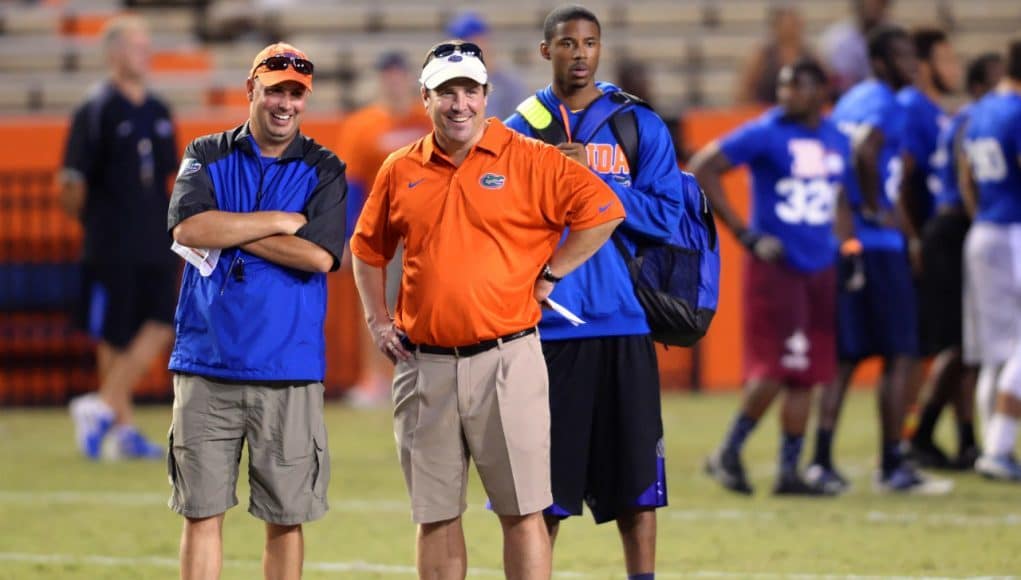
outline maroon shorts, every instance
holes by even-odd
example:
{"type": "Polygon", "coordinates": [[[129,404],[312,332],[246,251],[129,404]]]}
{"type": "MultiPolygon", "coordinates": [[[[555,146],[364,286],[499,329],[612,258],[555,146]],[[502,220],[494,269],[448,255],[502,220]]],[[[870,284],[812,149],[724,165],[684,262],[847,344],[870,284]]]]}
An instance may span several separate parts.
{"type": "Polygon", "coordinates": [[[744,380],[765,379],[796,387],[809,387],[833,380],[836,366],[836,276],[834,267],[811,273],[799,272],[785,263],[774,264],[745,256],[745,281],[743,293],[744,317],[744,380]]]}

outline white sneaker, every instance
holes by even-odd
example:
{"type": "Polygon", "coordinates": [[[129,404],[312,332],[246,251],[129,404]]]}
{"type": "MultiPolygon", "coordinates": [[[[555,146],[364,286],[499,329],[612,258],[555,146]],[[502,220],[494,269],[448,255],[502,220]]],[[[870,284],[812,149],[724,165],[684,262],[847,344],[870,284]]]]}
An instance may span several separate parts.
{"type": "Polygon", "coordinates": [[[933,496],[950,494],[954,487],[954,482],[949,479],[939,478],[928,475],[916,470],[904,463],[886,477],[882,477],[882,471],[878,472],[874,481],[874,490],[878,493],[925,495],[933,496]]]}
{"type": "Polygon", "coordinates": [[[1021,467],[1014,458],[1009,455],[998,456],[982,455],[975,461],[975,471],[987,478],[1006,481],[1021,482],[1021,467]]]}
{"type": "Polygon", "coordinates": [[[100,460],[103,439],[113,425],[114,419],[114,411],[95,393],[89,393],[72,399],[69,405],[70,413],[75,425],[75,433],[77,445],[82,454],[92,460],[100,460]]]}

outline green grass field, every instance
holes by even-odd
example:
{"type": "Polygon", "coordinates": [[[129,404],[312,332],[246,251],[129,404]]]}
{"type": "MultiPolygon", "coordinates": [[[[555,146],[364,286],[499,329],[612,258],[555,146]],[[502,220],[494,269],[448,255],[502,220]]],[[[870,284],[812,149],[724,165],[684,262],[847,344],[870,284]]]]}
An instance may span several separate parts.
{"type": "MultiPolygon", "coordinates": [[[[736,395],[670,396],[664,401],[670,507],[659,512],[659,578],[915,578],[1004,577],[1021,573],[1021,487],[987,482],[972,474],[955,475],[956,491],[946,498],[876,496],[870,489],[876,437],[873,397],[869,392],[851,395],[837,444],[837,461],[853,479],[853,492],[838,499],[775,499],[770,496],[777,437],[775,413],[768,416],[747,447],[746,462],[759,492],[750,499],[724,493],[699,471],[703,456],[716,445],[737,404],[736,395]]],[[[24,410],[1,409],[0,414],[0,579],[174,578],[181,519],[167,509],[168,482],[162,462],[94,464],[81,459],[72,445],[72,427],[65,409],[24,410]]],[[[389,410],[356,411],[331,403],[327,416],[333,464],[329,515],[306,527],[306,578],[374,578],[413,577],[413,527],[394,450],[389,410]]],[[[622,556],[614,526],[595,526],[587,516],[564,524],[555,555],[556,578],[624,578],[622,556]]],[[[247,484],[239,489],[240,506],[230,511],[225,524],[225,579],[260,578],[262,524],[246,513],[247,484]]],[[[470,577],[501,577],[499,524],[484,508],[480,484],[473,480],[465,523],[468,538],[470,577]]],[[[138,418],[148,434],[166,433],[170,407],[144,407],[138,418]]]]}

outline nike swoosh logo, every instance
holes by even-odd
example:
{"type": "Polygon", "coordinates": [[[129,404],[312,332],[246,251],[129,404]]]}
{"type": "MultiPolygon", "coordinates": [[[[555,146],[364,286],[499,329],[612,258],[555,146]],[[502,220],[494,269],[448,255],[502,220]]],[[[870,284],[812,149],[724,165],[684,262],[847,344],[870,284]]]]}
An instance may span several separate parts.
{"type": "Polygon", "coordinates": [[[601,213],[606,211],[611,207],[612,203],[609,203],[603,206],[599,207],[598,206],[598,211],[601,213]]]}
{"type": "Polygon", "coordinates": [[[425,181],[425,178],[423,178],[418,180],[407,183],[409,188],[413,188],[425,181]]]}

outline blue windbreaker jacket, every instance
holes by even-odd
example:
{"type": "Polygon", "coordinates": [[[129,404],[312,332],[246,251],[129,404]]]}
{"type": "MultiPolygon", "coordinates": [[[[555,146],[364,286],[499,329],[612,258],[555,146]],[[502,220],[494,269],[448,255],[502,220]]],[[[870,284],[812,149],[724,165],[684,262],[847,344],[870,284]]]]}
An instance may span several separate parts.
{"type": "MultiPolygon", "coordinates": [[[[628,216],[617,231],[633,251],[635,238],[666,243],[678,226],[682,209],[682,180],[669,130],[660,117],[645,106],[633,106],[639,133],[639,167],[632,173],[609,124],[604,124],[587,145],[589,165],[613,190],[625,208],[628,216]],[[638,176],[632,184],[632,175],[638,176]]],[[[624,260],[611,240],[604,244],[595,255],[557,284],[551,295],[552,299],[581,317],[586,323],[576,327],[557,313],[545,310],[539,326],[543,340],[559,340],[608,336],[642,335],[650,331],[643,311],[636,298],[624,260]]],[[[559,110],[562,103],[548,86],[535,94],[551,113],[556,121],[561,123],[559,110]]],[[[504,122],[509,127],[531,137],[538,136],[518,112],[504,122]]],[[[576,127],[585,111],[571,112],[565,105],[571,127],[576,127]]],[[[604,92],[620,91],[618,87],[601,81],[597,86],[604,92]]]]}
{"type": "MultiPolygon", "coordinates": [[[[234,247],[223,249],[213,273],[204,278],[193,265],[186,264],[175,319],[176,339],[169,366],[172,371],[195,374],[224,380],[309,382],[322,380],[325,373],[325,344],[323,330],[326,307],[326,274],[305,272],[279,265],[234,247]]],[[[204,211],[250,212],[273,210],[304,213],[309,221],[296,235],[324,247],[334,258],[334,270],[338,267],[343,248],[346,186],[343,163],[331,152],[300,133],[279,158],[263,158],[246,124],[233,130],[196,139],[186,149],[170,203],[168,230],[190,217],[204,211]]]]}

